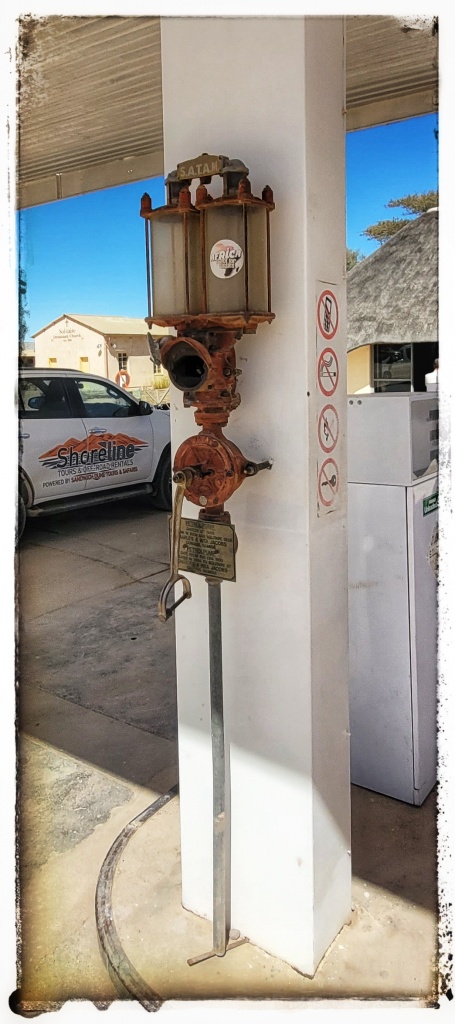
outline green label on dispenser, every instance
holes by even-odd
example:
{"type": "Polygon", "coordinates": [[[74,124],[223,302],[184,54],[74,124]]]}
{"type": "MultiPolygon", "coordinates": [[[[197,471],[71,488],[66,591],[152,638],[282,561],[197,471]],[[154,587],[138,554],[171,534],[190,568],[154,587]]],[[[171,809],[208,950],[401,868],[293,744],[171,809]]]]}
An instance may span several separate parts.
{"type": "Polygon", "coordinates": [[[439,503],[438,499],[439,497],[438,491],[433,494],[423,499],[423,515],[425,516],[434,511],[438,509],[439,503]]]}

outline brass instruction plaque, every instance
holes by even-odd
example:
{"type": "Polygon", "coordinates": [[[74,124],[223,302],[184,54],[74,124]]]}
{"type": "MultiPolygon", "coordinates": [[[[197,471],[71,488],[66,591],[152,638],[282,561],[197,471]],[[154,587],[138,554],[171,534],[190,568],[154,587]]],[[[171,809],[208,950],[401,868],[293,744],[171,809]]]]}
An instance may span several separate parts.
{"type": "Polygon", "coordinates": [[[200,520],[182,518],[180,528],[179,569],[214,578],[235,581],[235,527],[231,524],[224,524],[200,520]]]}

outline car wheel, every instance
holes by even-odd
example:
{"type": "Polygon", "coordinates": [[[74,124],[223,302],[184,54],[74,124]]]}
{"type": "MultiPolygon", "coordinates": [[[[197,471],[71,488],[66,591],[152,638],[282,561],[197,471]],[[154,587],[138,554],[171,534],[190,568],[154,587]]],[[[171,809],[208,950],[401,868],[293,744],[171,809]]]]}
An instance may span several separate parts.
{"type": "Polygon", "coordinates": [[[26,507],[23,499],[20,493],[18,497],[17,518],[17,543],[19,542],[24,532],[25,528],[27,515],[26,514],[26,507]]]}
{"type": "Polygon", "coordinates": [[[157,485],[156,493],[153,500],[154,506],[165,511],[172,511],[172,487],[171,464],[171,453],[169,448],[164,453],[158,469],[156,487],[157,485]]]}

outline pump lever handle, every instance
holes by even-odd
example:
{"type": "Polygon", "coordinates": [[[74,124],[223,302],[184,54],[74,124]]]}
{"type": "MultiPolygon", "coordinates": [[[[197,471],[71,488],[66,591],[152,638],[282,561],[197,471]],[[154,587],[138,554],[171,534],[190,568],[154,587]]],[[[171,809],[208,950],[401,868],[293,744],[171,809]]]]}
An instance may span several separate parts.
{"type": "Polygon", "coordinates": [[[176,485],[176,489],[173,510],[171,520],[171,557],[170,564],[171,574],[161,591],[158,603],[158,616],[162,622],[168,621],[174,611],[185,599],[192,596],[191,585],[188,579],[178,572],[181,517],[184,493],[194,474],[192,470],[189,468],[175,473],[173,478],[176,485]],[[180,579],[183,585],[183,593],[174,603],[168,606],[167,602],[169,595],[180,579]]]}
{"type": "Polygon", "coordinates": [[[259,463],[255,463],[251,461],[247,462],[244,468],[245,475],[249,476],[256,475],[260,471],[266,469],[271,469],[273,464],[273,459],[269,459],[263,461],[259,463]]]}
{"type": "Polygon", "coordinates": [[[188,579],[182,575],[177,573],[171,575],[161,591],[158,604],[158,616],[162,622],[166,622],[170,618],[177,607],[187,598],[192,597],[191,585],[188,579]],[[167,599],[170,593],[178,581],[181,580],[183,585],[183,594],[172,604],[167,606],[167,599]]]}

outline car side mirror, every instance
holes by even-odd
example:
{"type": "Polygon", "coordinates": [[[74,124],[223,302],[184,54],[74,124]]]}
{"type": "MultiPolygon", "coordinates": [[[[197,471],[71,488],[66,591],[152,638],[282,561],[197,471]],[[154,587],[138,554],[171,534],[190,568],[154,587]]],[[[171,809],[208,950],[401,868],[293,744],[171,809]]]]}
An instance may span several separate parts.
{"type": "Polygon", "coordinates": [[[149,402],[142,400],[140,400],[139,405],[139,414],[142,415],[150,415],[152,412],[152,407],[149,402]]]}

